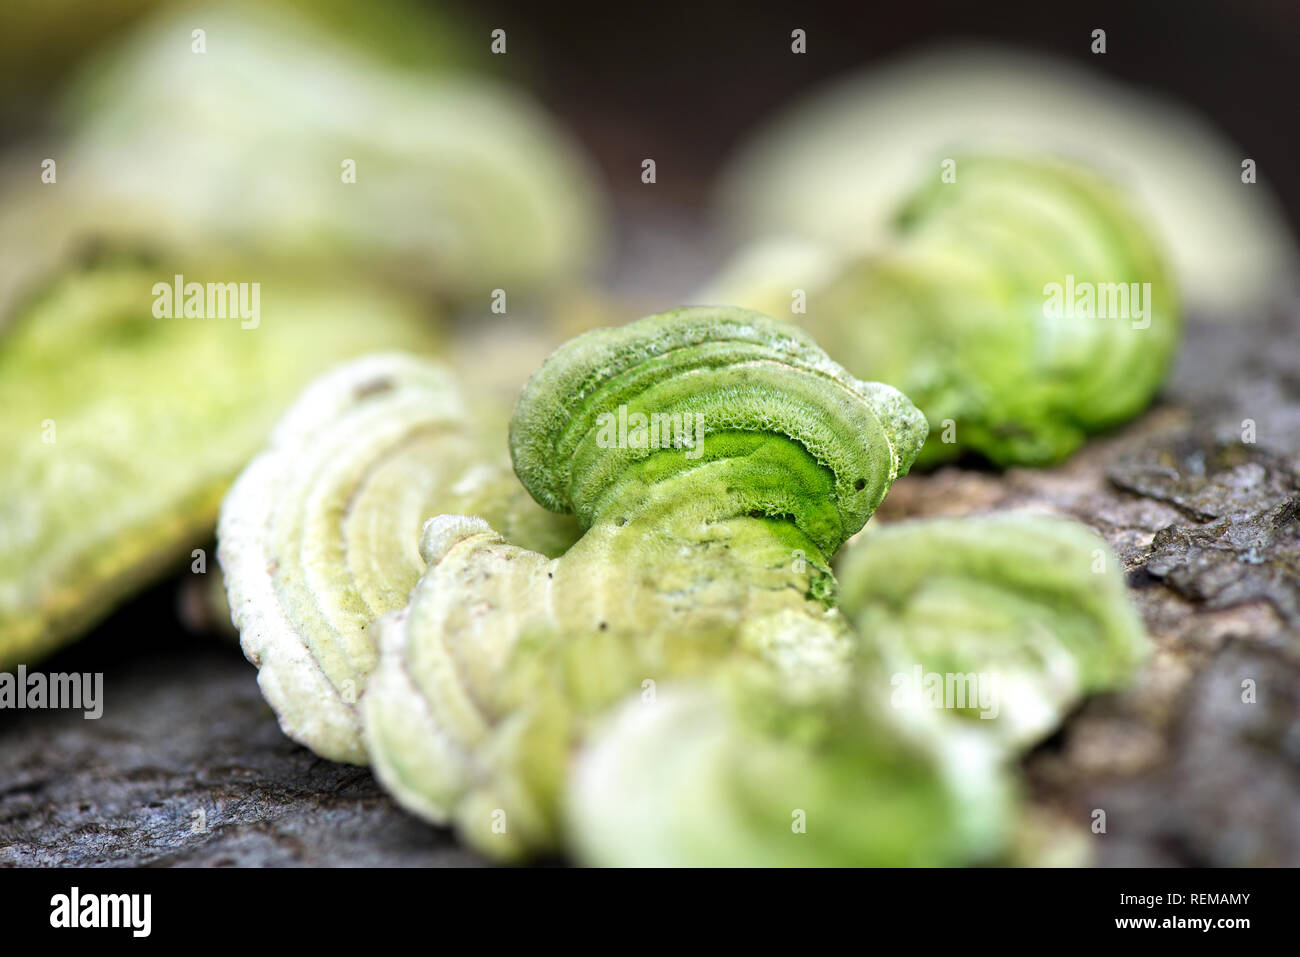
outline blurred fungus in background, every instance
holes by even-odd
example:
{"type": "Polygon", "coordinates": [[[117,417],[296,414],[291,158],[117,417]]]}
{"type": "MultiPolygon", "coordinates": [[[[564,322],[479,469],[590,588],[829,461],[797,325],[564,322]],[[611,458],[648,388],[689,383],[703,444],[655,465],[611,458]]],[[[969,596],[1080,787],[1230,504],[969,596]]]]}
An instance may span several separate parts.
{"type": "Polygon", "coordinates": [[[363,271],[454,299],[555,284],[590,267],[600,249],[601,197],[589,167],[561,130],[523,91],[446,66],[419,72],[393,65],[381,50],[360,49],[287,8],[238,2],[161,10],[97,55],[71,81],[56,106],[56,125],[35,151],[11,158],[0,235],[6,264],[3,289],[7,294],[86,237],[115,244],[134,243],[200,257],[207,252],[238,252],[266,262],[363,271]],[[59,187],[50,189],[29,175],[44,155],[59,158],[59,187]]]}
{"type": "Polygon", "coordinates": [[[857,253],[799,239],[757,243],[699,296],[709,302],[739,302],[802,323],[856,375],[897,384],[928,417],[931,435],[919,464],[933,465],[971,451],[1001,466],[1055,464],[1079,448],[1088,436],[1123,423],[1146,408],[1165,380],[1181,337],[1183,305],[1163,246],[1132,196],[1086,166],[1032,153],[958,154],[917,167],[932,171],[889,217],[890,233],[872,250],[857,253]]]}
{"type": "Polygon", "coordinates": [[[1263,181],[1243,190],[1242,160],[1249,155],[1189,108],[1060,59],[1006,47],[952,43],[895,58],[796,102],[761,128],[733,161],[723,180],[720,200],[734,235],[748,242],[758,237],[791,236],[852,253],[876,248],[887,236],[900,199],[921,180],[938,181],[940,161],[965,153],[999,151],[1042,153],[1088,164],[1133,194],[1143,217],[1168,252],[1189,302],[1233,318],[1257,309],[1291,279],[1298,259],[1294,244],[1271,190],[1263,181]]]}

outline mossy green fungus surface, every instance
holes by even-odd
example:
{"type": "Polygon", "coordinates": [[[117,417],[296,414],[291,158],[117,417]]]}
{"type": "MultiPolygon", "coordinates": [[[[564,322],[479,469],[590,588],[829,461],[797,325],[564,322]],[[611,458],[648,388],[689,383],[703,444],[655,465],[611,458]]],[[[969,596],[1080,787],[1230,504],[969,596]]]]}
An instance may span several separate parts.
{"type": "Polygon", "coordinates": [[[786,517],[830,552],[864,525],[895,479],[906,473],[925,439],[926,426],[906,397],[888,385],[858,381],[830,359],[807,333],[747,309],[688,306],[622,327],[588,333],[559,348],[526,385],[511,425],[511,448],[517,475],[538,501],[557,511],[573,511],[586,527],[625,499],[639,500],[650,486],[684,476],[699,492],[690,499],[717,517],[754,513],[786,517]],[[668,422],[687,430],[684,454],[660,457],[668,422]],[[638,415],[644,423],[617,442],[613,426],[638,415]],[[661,424],[660,441],[653,441],[656,420],[661,424]]]}

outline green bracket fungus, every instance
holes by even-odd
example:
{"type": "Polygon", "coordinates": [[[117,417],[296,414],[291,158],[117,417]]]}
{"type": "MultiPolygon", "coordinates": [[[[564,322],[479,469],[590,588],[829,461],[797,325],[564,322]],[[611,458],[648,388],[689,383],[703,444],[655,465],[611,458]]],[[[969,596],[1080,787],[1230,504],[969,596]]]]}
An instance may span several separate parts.
{"type": "Polygon", "coordinates": [[[828,351],[856,374],[897,384],[927,415],[932,433],[919,462],[930,465],[971,449],[998,464],[1051,464],[1072,453],[1091,434],[1120,424],[1147,407],[1163,382],[1179,339],[1182,320],[1175,286],[1150,228],[1123,192],[1093,172],[1055,159],[996,155],[957,158],[955,181],[933,183],[914,194],[895,219],[893,240],[873,254],[847,257],[824,251],[819,259],[806,242],[767,243],[720,278],[707,295],[788,314],[790,289],[806,290],[807,315],[799,318],[828,351]]]}
{"type": "Polygon", "coordinates": [[[691,506],[701,520],[751,513],[792,516],[792,523],[830,553],[864,525],[895,479],[906,474],[925,438],[925,425],[908,399],[892,386],[856,380],[830,359],[808,334],[753,311],[718,307],[689,307],[578,337],[557,350],[525,387],[511,424],[511,451],[519,478],[538,501],[556,511],[573,511],[585,527],[593,525],[598,512],[611,510],[620,496],[636,506],[641,491],[683,475],[691,482],[694,493],[673,504],[691,506]],[[658,457],[667,444],[683,454],[658,457]]]}
{"type": "Polygon", "coordinates": [[[158,318],[153,311],[153,286],[172,279],[171,268],[107,262],[93,268],[67,273],[19,311],[0,339],[0,455],[0,617],[0,667],[33,663],[102,617],[119,601],[184,561],[211,536],[222,494],[303,384],[325,368],[374,347],[429,349],[437,342],[427,315],[364,287],[321,281],[302,282],[279,274],[262,276],[262,310],[256,328],[243,328],[239,318],[158,318]]]}
{"type": "Polygon", "coordinates": [[[879,696],[894,698],[898,707],[931,707],[965,718],[1011,748],[1030,745],[1053,731],[1084,695],[1115,689],[1131,680],[1148,647],[1140,618],[1127,597],[1118,564],[1105,542],[1079,523],[1045,516],[1009,513],[990,516],[913,521],[885,527],[846,550],[839,569],[841,608],[864,638],[875,665],[870,680],[879,696]],[[958,700],[930,700],[931,696],[959,692],[958,700]]]}
{"type": "Polygon", "coordinates": [[[889,216],[920,173],[940,174],[944,159],[957,159],[957,183],[963,175],[958,153],[1014,150],[1070,157],[1106,172],[1130,191],[1144,211],[1144,233],[1155,236],[1167,252],[1180,289],[1209,315],[1229,320],[1263,312],[1295,274],[1298,257],[1295,239],[1264,176],[1244,190],[1239,172],[1250,151],[1213,128],[1197,110],[1121,82],[1089,63],[1001,45],[944,40],[842,78],[777,112],[738,151],[721,178],[721,216],[734,236],[790,236],[852,253],[877,248],[890,232],[889,216]]]}
{"type": "Polygon", "coordinates": [[[493,288],[509,288],[513,299],[578,277],[599,260],[604,224],[602,184],[572,139],[531,98],[485,75],[394,68],[389,54],[359,50],[285,4],[226,1],[160,10],[103,51],[73,81],[59,103],[56,141],[38,156],[75,157],[76,174],[59,178],[57,190],[15,174],[3,191],[0,242],[0,308],[13,288],[23,284],[88,235],[115,242],[146,242],[180,256],[245,255],[261,264],[377,275],[452,299],[485,303],[493,288]],[[190,36],[199,26],[206,32],[208,50],[196,55],[190,36]]]}
{"type": "Polygon", "coordinates": [[[338,368],[311,384],[276,428],[269,447],[245,469],[223,504],[217,538],[230,606],[245,654],[259,667],[259,682],[287,734],[329,759],[365,763],[358,706],[377,655],[369,626],[380,615],[401,608],[425,567],[417,549],[420,527],[428,516],[449,510],[483,513],[522,541],[551,552],[561,551],[577,536],[572,522],[539,509],[517,485],[503,457],[487,451],[458,387],[444,367],[409,355],[371,355],[338,368]]]}
{"type": "MultiPolygon", "coordinates": [[[[541,806],[524,785],[521,767],[501,760],[503,728],[518,728],[506,690],[516,653],[545,634],[580,642],[585,635],[628,636],[661,678],[697,671],[700,649],[714,647],[719,660],[735,647],[797,674],[804,644],[834,685],[836,646],[850,640],[834,604],[828,557],[866,521],[894,479],[906,472],[925,438],[925,421],[898,391],[880,384],[859,382],[836,365],[801,330],[744,309],[687,308],[579,337],[557,350],[526,386],[511,424],[511,450],[520,480],[540,503],[577,515],[584,537],[555,560],[507,540],[480,517],[443,515],[427,523],[421,544],[427,569],[405,609],[379,622],[380,661],[364,700],[366,738],[378,777],[408,808],[435,821],[455,820],[467,837],[500,854],[550,846],[556,824],[545,815],[520,809],[541,806]],[[516,795],[503,811],[517,821],[509,841],[484,841],[490,795],[516,795]]],[[[602,683],[608,701],[636,688],[602,683]]]]}
{"type": "Polygon", "coordinates": [[[1011,514],[889,525],[850,546],[841,565],[840,609],[856,627],[858,656],[849,694],[832,692],[804,702],[783,697],[780,682],[754,683],[755,671],[713,673],[708,683],[696,677],[664,688],[651,700],[630,696],[588,726],[574,758],[561,804],[567,842],[580,862],[617,866],[929,866],[1006,860],[1016,789],[1006,770],[1019,751],[1054,730],[1083,695],[1116,688],[1130,680],[1148,645],[1113,558],[1101,539],[1077,523],[1043,516],[1011,514]],[[971,700],[908,700],[897,678],[912,679],[913,668],[928,676],[958,679],[971,700]]]}
{"type": "Polygon", "coordinates": [[[468,422],[462,397],[441,367],[403,355],[369,356],[325,376],[303,395],[224,503],[220,552],[242,641],[286,732],[326,756],[371,763],[378,780],[410,811],[455,830],[480,852],[505,861],[565,850],[581,862],[612,865],[941,865],[1000,861],[1007,852],[1017,788],[1009,768],[1021,749],[1050,731],[1083,695],[1122,684],[1142,656],[1146,641],[1106,547],[1083,527],[1057,519],[1005,516],[887,526],[851,547],[840,587],[829,565],[926,442],[925,417],[893,388],[852,378],[797,327],[744,309],[693,306],[580,336],[556,350],[525,386],[508,429],[516,480],[478,444],[486,428],[468,422]],[[901,707],[888,676],[916,663],[926,670],[994,673],[1003,680],[998,722],[972,720],[971,709],[901,707]]]}
{"type": "Polygon", "coordinates": [[[1015,793],[989,743],[961,733],[940,735],[910,716],[906,724],[884,710],[850,698],[831,704],[797,705],[739,684],[724,687],[686,682],[662,692],[654,702],[630,700],[607,716],[575,760],[564,820],[576,857],[586,863],[608,866],[937,866],[989,862],[1001,853],[1015,793]]]}

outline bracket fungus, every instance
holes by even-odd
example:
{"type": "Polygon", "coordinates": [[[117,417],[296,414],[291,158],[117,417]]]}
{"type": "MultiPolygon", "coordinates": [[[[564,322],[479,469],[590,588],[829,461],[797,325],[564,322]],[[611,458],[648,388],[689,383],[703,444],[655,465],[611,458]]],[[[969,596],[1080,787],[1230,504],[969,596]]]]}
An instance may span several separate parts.
{"type": "Polygon", "coordinates": [[[854,379],[795,326],[737,307],[689,307],[576,337],[553,353],[526,384],[508,428],[515,477],[491,460],[451,378],[437,365],[398,355],[368,357],[335,371],[308,390],[228,496],[221,523],[221,556],[242,641],[287,732],[325,756],[368,762],[400,804],[501,860],[563,851],[595,864],[950,864],[997,861],[1009,845],[1018,749],[1047,732],[1083,694],[1117,686],[1140,658],[1146,642],[1113,565],[1093,575],[1098,538],[1064,520],[1012,517],[909,524],[877,532],[852,546],[839,587],[830,562],[912,464],[928,434],[924,416],[895,388],[854,379]],[[1003,671],[1016,691],[995,731],[933,710],[896,708],[881,676],[907,660],[932,668],[1003,671]]]}
{"type": "Polygon", "coordinates": [[[1112,182],[1086,168],[1053,158],[1015,155],[977,155],[955,159],[956,179],[919,188],[896,215],[890,241],[871,253],[844,256],[800,242],[765,243],[740,259],[717,279],[706,298],[751,305],[779,315],[789,311],[789,289],[806,289],[808,313],[799,320],[854,374],[897,384],[926,414],[932,432],[919,464],[932,464],[971,450],[1000,465],[1053,463],[1072,453],[1092,434],[1122,423],[1147,407],[1165,379],[1181,333],[1181,311],[1177,290],[1159,243],[1132,200],[1112,182]]]}
{"type": "Polygon", "coordinates": [[[190,258],[237,253],[264,267],[360,271],[461,301],[486,299],[492,289],[545,290],[580,275],[599,260],[605,223],[603,185],[569,135],[529,97],[488,76],[448,69],[457,42],[425,48],[420,70],[394,68],[392,50],[356,48],[369,22],[333,32],[316,17],[280,4],[223,0],[160,10],[125,32],[77,75],[58,103],[53,156],[76,156],[76,173],[54,189],[26,186],[27,176],[5,188],[0,205],[1,306],[17,282],[39,273],[83,236],[161,246],[190,258]],[[211,38],[212,52],[196,56],[190,38],[197,25],[211,38]]]}
{"type": "MultiPolygon", "coordinates": [[[[1018,150],[1077,158],[1123,183],[1143,208],[1144,231],[1154,235],[1167,251],[1180,288],[1210,315],[1229,319],[1263,311],[1294,276],[1300,254],[1265,175],[1245,190],[1238,174],[1249,151],[1209,123],[1202,111],[1127,83],[1089,63],[1002,44],[944,40],[849,74],[774,113],[738,150],[721,177],[719,217],[735,236],[780,236],[808,240],[836,249],[861,251],[876,246],[890,232],[889,216],[920,170],[939,172],[962,152],[1018,150]]],[[[955,168],[958,183],[963,173],[959,159],[955,168]]]]}
{"type": "MultiPolygon", "coordinates": [[[[715,647],[720,658],[743,641],[796,669],[801,648],[782,650],[762,632],[802,634],[814,658],[850,638],[834,604],[828,556],[864,524],[893,481],[907,471],[926,434],[924,419],[896,389],[851,378],[797,328],[739,309],[686,308],[578,337],[556,351],[526,385],[510,426],[511,451],[520,480],[540,503],[576,515],[585,533],[564,555],[554,559],[509,542],[479,517],[441,516],[426,525],[422,547],[429,567],[404,610],[379,622],[380,663],[365,698],[366,737],[377,775],[404,805],[435,821],[455,820],[471,840],[488,828],[483,793],[507,794],[520,790],[520,768],[501,764],[498,730],[512,715],[498,703],[513,656],[528,636],[630,635],[640,649],[651,649],[659,679],[694,670],[700,648],[715,647]],[[651,442],[654,423],[699,421],[703,434],[651,442]],[[634,423],[620,442],[615,423],[634,423]]],[[[538,814],[538,826],[492,848],[519,851],[553,841],[553,822],[538,814]]],[[[510,805],[516,811],[531,804],[527,794],[510,805]]]]}
{"type": "Polygon", "coordinates": [[[651,702],[630,698],[593,725],[574,759],[563,807],[565,831],[578,860],[603,865],[733,866],[934,865],[999,861],[1008,851],[1017,788],[1006,766],[1023,749],[1053,731],[1083,695],[1115,689],[1131,679],[1147,648],[1146,636],[1113,558],[1100,538],[1077,522],[1037,515],[1007,515],[907,522],[875,531],[848,547],[840,564],[839,608],[855,629],[857,656],[848,693],[838,687],[808,702],[780,696],[781,683],[735,680],[679,682],[651,702]],[[940,700],[899,697],[914,669],[939,680],[940,700]],[[941,697],[953,677],[959,681],[957,701],[941,697]]]}
{"type": "Polygon", "coordinates": [[[1147,651],[1146,631],[1128,597],[1118,563],[1103,540],[1078,522],[1040,515],[1007,513],[998,515],[911,521],[888,526],[847,548],[839,568],[841,609],[865,638],[875,665],[871,679],[879,696],[896,698],[897,707],[929,706],[966,719],[1012,749],[1031,745],[1053,731],[1084,695],[1115,689],[1131,679],[1147,651]]]}
{"type": "Polygon", "coordinates": [[[172,269],[131,262],[107,261],[63,274],[15,313],[0,342],[0,460],[0,541],[0,667],[33,662],[106,614],[116,603],[188,558],[209,539],[223,494],[303,383],[333,364],[379,346],[404,349],[432,348],[438,339],[422,312],[361,286],[269,275],[261,282],[267,293],[259,327],[241,330],[239,319],[158,318],[152,311],[152,287],[172,269]]]}
{"type": "Polygon", "coordinates": [[[694,683],[669,688],[652,704],[632,699],[615,710],[595,730],[574,762],[564,819],[576,857],[586,863],[609,866],[936,866],[995,861],[1006,840],[1016,791],[989,742],[961,733],[939,734],[925,715],[897,716],[864,697],[843,696],[833,702],[793,703],[737,683],[694,683]]]}
{"type": "Polygon", "coordinates": [[[233,618],[246,654],[259,668],[259,682],[287,734],[329,759],[366,763],[357,706],[377,657],[369,625],[382,614],[401,608],[425,567],[417,548],[420,526],[429,515],[451,510],[483,514],[532,547],[559,552],[574,538],[572,524],[535,506],[514,480],[503,457],[484,449],[467,403],[450,373],[437,363],[401,354],[370,355],[338,368],[311,384],[278,425],[266,450],[244,470],[223,504],[218,531],[220,557],[233,618]]]}

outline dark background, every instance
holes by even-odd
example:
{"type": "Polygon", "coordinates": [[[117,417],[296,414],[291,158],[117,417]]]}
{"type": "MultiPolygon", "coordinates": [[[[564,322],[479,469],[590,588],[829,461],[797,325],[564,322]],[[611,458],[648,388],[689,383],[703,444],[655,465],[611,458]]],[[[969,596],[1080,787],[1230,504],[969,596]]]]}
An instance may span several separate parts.
{"type": "Polygon", "coordinates": [[[866,3],[858,2],[709,4],[677,0],[638,4],[576,0],[543,3],[485,0],[457,5],[478,24],[507,29],[510,56],[494,58],[564,117],[607,172],[622,205],[633,202],[643,157],[656,157],[659,188],[681,202],[704,201],[712,177],[740,140],[776,108],[836,77],[929,43],[967,39],[1004,42],[1053,53],[1170,96],[1207,114],[1259,164],[1260,176],[1280,194],[1293,230],[1300,232],[1300,188],[1289,174],[1300,167],[1300,133],[1294,101],[1300,92],[1300,4],[1293,0],[1248,0],[1244,2],[1101,0],[1086,3],[1021,0],[994,4],[939,0],[922,3],[866,3]],[[798,26],[808,33],[808,53],[798,57],[790,54],[790,31],[798,26]],[[1091,31],[1107,30],[1107,54],[1091,54],[1091,31]]]}
{"type": "MultiPolygon", "coordinates": [[[[1258,163],[1260,178],[1278,193],[1294,231],[1300,234],[1300,187],[1289,174],[1300,167],[1300,135],[1294,102],[1300,91],[1300,3],[1295,0],[1011,0],[993,5],[957,0],[886,4],[832,0],[804,3],[709,4],[690,0],[660,0],[647,4],[582,0],[392,0],[382,9],[358,0],[280,0],[291,6],[325,8],[359,34],[379,22],[398,25],[387,52],[407,65],[450,65],[500,74],[529,88],[571,126],[604,169],[625,212],[647,197],[638,188],[641,159],[654,155],[660,171],[656,202],[701,204],[717,171],[741,140],[778,109],[834,79],[926,45],[961,40],[994,41],[1047,52],[1166,95],[1205,114],[1258,163]],[[462,20],[464,40],[439,46],[436,24],[462,20]],[[491,56],[487,33],[496,26],[508,30],[509,56],[491,56]],[[808,53],[790,54],[790,31],[797,26],[808,33],[808,53]],[[435,13],[431,34],[408,22],[421,6],[435,13]],[[1091,54],[1091,30],[1107,30],[1107,54],[1091,54]]],[[[0,4],[0,145],[43,132],[62,81],[86,55],[131,29],[133,21],[162,5],[164,0],[3,0],[0,4]]]]}

